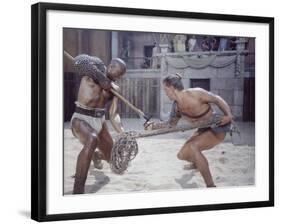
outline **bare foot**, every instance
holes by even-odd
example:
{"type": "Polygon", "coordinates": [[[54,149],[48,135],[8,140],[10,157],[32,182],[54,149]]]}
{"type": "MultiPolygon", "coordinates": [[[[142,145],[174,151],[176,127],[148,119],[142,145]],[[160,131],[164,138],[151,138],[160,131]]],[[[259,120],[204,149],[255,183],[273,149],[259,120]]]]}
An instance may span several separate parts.
{"type": "Polygon", "coordinates": [[[103,164],[101,159],[93,159],[94,167],[97,169],[101,170],[103,168],[103,164]]]}
{"type": "Polygon", "coordinates": [[[92,160],[94,164],[94,167],[97,169],[101,170],[103,168],[103,164],[101,159],[102,157],[102,155],[100,151],[96,150],[93,155],[92,160]]]}

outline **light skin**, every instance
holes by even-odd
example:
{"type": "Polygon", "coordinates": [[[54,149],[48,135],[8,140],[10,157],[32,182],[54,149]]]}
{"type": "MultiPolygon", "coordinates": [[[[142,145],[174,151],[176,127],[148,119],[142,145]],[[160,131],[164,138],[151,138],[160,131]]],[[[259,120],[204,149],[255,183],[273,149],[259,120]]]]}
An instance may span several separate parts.
{"type": "MultiPolygon", "coordinates": [[[[100,132],[99,132],[89,125],[86,121],[75,118],[72,121],[72,129],[73,133],[80,141],[84,145],[78,156],[77,161],[73,194],[79,194],[84,193],[84,188],[90,164],[92,159],[102,159],[108,162],[110,159],[111,152],[113,145],[113,141],[111,136],[109,133],[106,123],[104,123],[100,132]],[[99,148],[100,154],[95,152],[95,148],[99,148]]],[[[117,112],[117,108],[118,98],[109,91],[102,89],[100,85],[93,81],[93,79],[87,76],[83,76],[80,83],[77,101],[83,105],[92,108],[105,108],[106,104],[110,104],[109,115],[111,123],[115,130],[119,133],[124,131],[119,114],[117,112]]],[[[107,77],[114,81],[118,80],[125,72],[121,65],[113,61],[107,68],[107,77]]],[[[112,81],[111,86],[116,91],[120,92],[120,88],[112,81]]]]}
{"type": "MultiPolygon", "coordinates": [[[[179,112],[184,113],[195,117],[201,114],[205,111],[207,111],[210,105],[208,104],[214,104],[218,106],[224,114],[220,122],[220,125],[224,125],[229,123],[232,119],[232,115],[229,107],[225,101],[220,97],[204,90],[199,88],[193,88],[185,90],[180,90],[176,89],[172,86],[167,86],[164,82],[164,90],[169,99],[177,102],[177,108],[179,112]]],[[[193,163],[195,167],[199,170],[204,180],[207,187],[215,187],[215,186],[209,167],[208,162],[206,158],[202,153],[202,151],[210,149],[217,145],[223,141],[225,137],[225,133],[215,133],[210,129],[203,132],[196,131],[186,142],[180,150],[177,155],[178,159],[187,161],[193,163]]],[[[182,117],[188,121],[194,123],[204,120],[210,119],[213,113],[212,108],[208,113],[199,118],[193,118],[186,116],[182,115],[182,117]]],[[[169,120],[169,125],[176,126],[180,118],[181,117],[176,117],[169,120]]]]}

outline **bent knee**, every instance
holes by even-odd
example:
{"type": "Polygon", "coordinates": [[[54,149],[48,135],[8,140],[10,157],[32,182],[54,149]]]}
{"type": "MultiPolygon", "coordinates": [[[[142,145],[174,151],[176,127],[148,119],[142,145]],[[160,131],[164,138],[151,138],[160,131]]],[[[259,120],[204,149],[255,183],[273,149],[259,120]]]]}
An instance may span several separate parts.
{"type": "Polygon", "coordinates": [[[89,133],[86,140],[86,145],[93,149],[97,147],[99,141],[98,136],[94,133],[89,133]]]}
{"type": "Polygon", "coordinates": [[[182,151],[181,151],[177,153],[177,158],[180,160],[185,160],[184,157],[184,155],[182,151]]]}
{"type": "Polygon", "coordinates": [[[192,162],[192,153],[189,152],[191,151],[186,150],[185,151],[181,151],[177,153],[177,157],[179,160],[183,160],[187,161],[192,162]]]}
{"type": "Polygon", "coordinates": [[[191,162],[193,161],[194,152],[195,154],[199,148],[197,144],[192,142],[189,143],[182,149],[178,152],[177,157],[177,158],[181,160],[185,160],[191,162]]]}

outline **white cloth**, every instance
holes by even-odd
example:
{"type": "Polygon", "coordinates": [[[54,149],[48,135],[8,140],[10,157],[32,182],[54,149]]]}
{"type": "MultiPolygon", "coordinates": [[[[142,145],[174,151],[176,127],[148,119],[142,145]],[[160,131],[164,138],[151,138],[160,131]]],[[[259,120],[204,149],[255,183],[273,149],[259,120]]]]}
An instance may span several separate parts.
{"type": "Polygon", "coordinates": [[[103,117],[99,117],[99,118],[86,115],[85,115],[75,112],[72,116],[71,120],[71,124],[72,126],[72,122],[74,118],[79,118],[77,119],[84,120],[86,122],[99,133],[101,131],[103,124],[105,121],[105,114],[103,117]]]}

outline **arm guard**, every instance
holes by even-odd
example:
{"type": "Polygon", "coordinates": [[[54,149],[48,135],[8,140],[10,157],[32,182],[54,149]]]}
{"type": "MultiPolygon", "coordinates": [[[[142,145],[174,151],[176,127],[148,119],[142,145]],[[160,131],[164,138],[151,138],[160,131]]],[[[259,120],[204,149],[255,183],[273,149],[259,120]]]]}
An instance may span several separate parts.
{"type": "Polygon", "coordinates": [[[176,125],[178,121],[181,117],[181,113],[180,112],[177,108],[177,103],[178,102],[174,101],[172,106],[168,122],[171,126],[176,125]]]}
{"type": "Polygon", "coordinates": [[[168,121],[164,121],[155,123],[152,124],[152,130],[166,128],[170,128],[176,125],[180,118],[181,118],[181,114],[178,110],[176,101],[174,101],[172,107],[170,114],[169,119],[168,121]]]}
{"type": "Polygon", "coordinates": [[[105,72],[105,67],[101,60],[99,58],[90,56],[85,54],[81,54],[74,58],[74,67],[77,72],[81,75],[85,75],[91,78],[103,88],[103,89],[108,90],[111,88],[111,80],[106,77],[105,72]]]}

